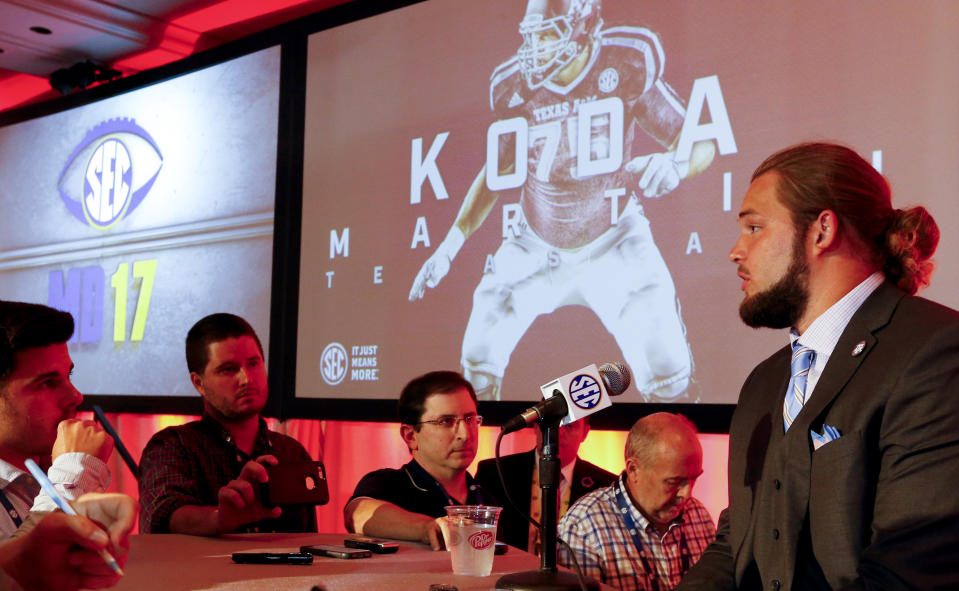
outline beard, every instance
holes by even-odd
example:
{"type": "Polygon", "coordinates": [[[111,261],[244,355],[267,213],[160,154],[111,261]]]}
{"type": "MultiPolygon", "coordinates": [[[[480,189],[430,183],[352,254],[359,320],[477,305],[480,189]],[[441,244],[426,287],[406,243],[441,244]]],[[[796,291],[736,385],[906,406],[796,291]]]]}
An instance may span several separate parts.
{"type": "Polygon", "coordinates": [[[744,323],[753,328],[765,327],[777,329],[795,326],[804,312],[809,298],[808,287],[808,267],[799,243],[794,250],[792,260],[785,274],[771,287],[744,299],[739,308],[739,314],[744,323]]]}

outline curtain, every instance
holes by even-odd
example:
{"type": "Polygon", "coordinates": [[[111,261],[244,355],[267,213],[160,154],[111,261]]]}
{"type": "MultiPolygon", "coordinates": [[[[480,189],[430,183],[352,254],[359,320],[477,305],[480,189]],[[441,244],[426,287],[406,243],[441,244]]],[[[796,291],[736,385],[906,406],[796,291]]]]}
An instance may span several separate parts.
{"type": "MultiPolygon", "coordinates": [[[[288,435],[300,441],[312,457],[323,461],[326,468],[331,502],[317,508],[318,527],[321,532],[345,532],[342,511],[359,479],[368,472],[383,467],[398,467],[409,461],[410,455],[399,434],[399,424],[390,423],[293,419],[281,423],[273,419],[266,419],[270,428],[288,435]]],[[[715,520],[728,503],[727,490],[727,469],[728,435],[700,434],[704,455],[704,473],[696,485],[694,493],[707,507],[715,520]]],[[[108,413],[107,417],[138,464],[143,448],[155,432],[167,427],[195,420],[198,416],[108,413]]],[[[624,470],[624,451],[626,431],[592,431],[580,448],[580,457],[615,473],[624,470]]],[[[136,480],[116,451],[109,462],[113,477],[108,490],[138,497],[136,480]]],[[[526,429],[504,437],[500,450],[502,455],[530,450],[535,444],[533,429],[526,429]]],[[[481,427],[477,458],[469,469],[474,474],[476,463],[481,459],[492,457],[499,429],[495,427],[481,427]]],[[[81,413],[82,418],[92,418],[92,413],[81,413]]]]}

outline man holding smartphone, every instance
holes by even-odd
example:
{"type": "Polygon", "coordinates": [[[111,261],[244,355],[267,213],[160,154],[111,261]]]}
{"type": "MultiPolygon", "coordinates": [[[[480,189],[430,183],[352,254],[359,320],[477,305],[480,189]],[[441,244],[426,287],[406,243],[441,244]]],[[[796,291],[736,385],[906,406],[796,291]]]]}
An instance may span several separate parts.
{"type": "Polygon", "coordinates": [[[345,527],[351,532],[371,536],[418,541],[429,544],[434,550],[443,549],[448,535],[445,518],[447,505],[494,504],[492,497],[484,492],[466,471],[476,455],[479,427],[483,419],[477,414],[476,395],[472,385],[458,373],[450,371],[437,371],[420,376],[407,384],[401,394],[398,405],[400,433],[412,456],[412,460],[398,469],[382,469],[369,473],[360,480],[344,510],[345,527]]]}
{"type": "Polygon", "coordinates": [[[299,442],[285,435],[269,430],[260,414],[268,398],[267,377],[261,343],[254,330],[243,318],[219,312],[203,318],[190,329],[186,341],[186,357],[192,383],[203,399],[204,412],[201,420],[163,430],[152,437],[142,453],[139,486],[141,507],[140,531],[144,533],[181,533],[212,536],[236,532],[316,532],[315,509],[311,506],[289,507],[265,507],[261,501],[259,487],[269,479],[266,466],[289,462],[310,461],[310,456],[299,442]]]}

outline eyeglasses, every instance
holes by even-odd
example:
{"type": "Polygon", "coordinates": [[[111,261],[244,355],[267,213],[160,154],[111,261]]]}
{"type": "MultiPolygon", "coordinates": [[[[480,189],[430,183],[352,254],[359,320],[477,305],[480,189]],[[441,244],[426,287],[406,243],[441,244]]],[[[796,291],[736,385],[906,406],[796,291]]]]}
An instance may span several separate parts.
{"type": "Polygon", "coordinates": [[[416,424],[432,424],[444,429],[451,430],[455,429],[461,420],[467,428],[477,427],[482,424],[483,418],[481,415],[471,414],[462,417],[451,415],[443,416],[436,419],[421,421],[416,424]]]}

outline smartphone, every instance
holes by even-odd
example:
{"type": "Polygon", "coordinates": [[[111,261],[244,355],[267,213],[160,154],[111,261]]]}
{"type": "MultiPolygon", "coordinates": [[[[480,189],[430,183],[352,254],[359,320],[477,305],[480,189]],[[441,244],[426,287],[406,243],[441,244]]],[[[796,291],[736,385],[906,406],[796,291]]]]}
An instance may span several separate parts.
{"type": "Polygon", "coordinates": [[[358,537],[354,538],[348,538],[344,540],[344,546],[351,548],[356,548],[367,549],[374,553],[381,554],[394,553],[398,551],[399,545],[397,542],[392,542],[387,540],[365,537],[358,537]]]}
{"type": "Polygon", "coordinates": [[[359,549],[349,548],[342,546],[318,544],[320,545],[306,545],[301,547],[300,552],[309,553],[314,555],[344,559],[367,558],[372,556],[371,550],[365,549],[359,549]]]}
{"type": "Polygon", "coordinates": [[[268,482],[261,486],[261,501],[264,506],[269,507],[288,505],[323,505],[329,502],[329,494],[324,464],[319,461],[281,463],[275,466],[265,465],[269,477],[268,482]]]}
{"type": "Polygon", "coordinates": [[[497,541],[495,543],[494,554],[499,555],[506,554],[509,548],[508,544],[503,542],[497,541]]]}
{"type": "Polygon", "coordinates": [[[308,565],[313,563],[313,555],[305,552],[281,553],[257,552],[239,552],[231,554],[233,562],[243,564],[291,564],[308,565]]]}

